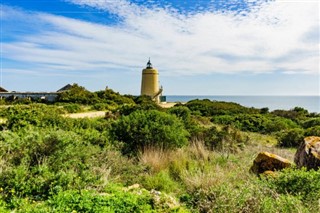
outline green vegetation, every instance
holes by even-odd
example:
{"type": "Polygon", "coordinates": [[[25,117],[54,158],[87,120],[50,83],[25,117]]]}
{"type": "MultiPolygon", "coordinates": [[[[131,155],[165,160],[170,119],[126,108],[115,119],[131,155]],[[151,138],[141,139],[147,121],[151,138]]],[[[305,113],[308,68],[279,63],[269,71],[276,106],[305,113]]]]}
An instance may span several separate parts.
{"type": "Polygon", "coordinates": [[[314,135],[320,136],[320,116],[298,107],[288,111],[278,110],[271,112],[266,108],[260,109],[247,108],[238,104],[205,100],[196,100],[167,109],[161,108],[147,97],[124,96],[109,89],[104,91],[92,92],[74,84],[69,91],[61,93],[57,102],[48,104],[30,100],[1,101],[3,105],[0,110],[0,212],[196,212],[319,212],[320,186],[319,171],[288,169],[269,177],[258,177],[249,173],[249,169],[256,154],[261,151],[270,151],[292,160],[295,149],[305,136],[314,135]],[[104,118],[68,118],[68,113],[84,112],[99,110],[108,112],[104,118]]]}
{"type": "Polygon", "coordinates": [[[144,111],[136,111],[127,116],[123,116],[117,121],[112,124],[111,133],[115,142],[116,143],[123,142],[122,150],[124,154],[136,154],[141,151],[148,147],[155,147],[165,149],[172,149],[176,148],[181,147],[187,144],[187,139],[188,133],[185,129],[183,123],[175,116],[166,113],[153,110],[150,111],[146,110],[144,111]]]}

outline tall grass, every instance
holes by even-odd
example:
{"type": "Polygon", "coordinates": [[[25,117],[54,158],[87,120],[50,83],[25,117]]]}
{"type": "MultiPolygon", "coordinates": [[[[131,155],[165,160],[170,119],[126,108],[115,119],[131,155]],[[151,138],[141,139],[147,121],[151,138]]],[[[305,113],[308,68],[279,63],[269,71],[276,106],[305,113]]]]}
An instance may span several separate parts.
{"type": "Polygon", "coordinates": [[[148,165],[151,172],[147,174],[142,182],[143,186],[150,190],[154,189],[173,194],[181,199],[185,205],[194,212],[289,212],[308,212],[308,204],[304,204],[299,198],[285,193],[280,193],[264,184],[263,180],[254,175],[250,174],[249,170],[256,155],[261,151],[269,151],[291,159],[294,153],[291,150],[283,149],[267,145],[257,145],[252,142],[247,145],[245,149],[236,153],[225,153],[221,151],[210,150],[205,146],[203,141],[198,140],[194,140],[186,147],[173,151],[166,151],[159,149],[149,148],[140,153],[139,162],[144,165],[148,165]]]}
{"type": "Polygon", "coordinates": [[[165,150],[161,148],[148,146],[150,147],[145,147],[139,154],[139,160],[141,163],[150,167],[151,171],[155,173],[159,172],[162,170],[163,170],[169,166],[173,153],[173,151],[169,150],[165,150]]]}

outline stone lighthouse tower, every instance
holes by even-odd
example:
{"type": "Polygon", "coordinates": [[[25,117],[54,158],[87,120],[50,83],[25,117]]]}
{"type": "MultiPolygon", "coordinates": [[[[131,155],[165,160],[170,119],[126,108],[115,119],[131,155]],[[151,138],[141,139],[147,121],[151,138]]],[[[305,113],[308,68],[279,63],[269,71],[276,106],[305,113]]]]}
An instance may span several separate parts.
{"type": "Polygon", "coordinates": [[[149,60],[145,69],[142,70],[142,76],[141,91],[141,95],[146,95],[151,97],[152,99],[153,100],[158,103],[160,102],[160,97],[162,93],[163,89],[161,88],[163,87],[159,88],[159,82],[158,78],[159,74],[157,69],[153,68],[149,58],[149,60]]]}

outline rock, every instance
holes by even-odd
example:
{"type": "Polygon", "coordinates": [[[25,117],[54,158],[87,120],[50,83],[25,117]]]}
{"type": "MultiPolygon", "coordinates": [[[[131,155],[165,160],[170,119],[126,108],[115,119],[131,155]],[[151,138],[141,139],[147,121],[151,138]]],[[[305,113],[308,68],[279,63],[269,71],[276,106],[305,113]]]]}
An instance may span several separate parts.
{"type": "Polygon", "coordinates": [[[262,152],[258,154],[258,155],[255,159],[251,168],[250,167],[250,171],[256,174],[260,174],[265,172],[268,171],[272,171],[281,170],[285,168],[289,167],[293,164],[290,161],[277,155],[270,153],[266,152],[262,152]]]}
{"type": "Polygon", "coordinates": [[[159,192],[161,191],[157,191],[153,189],[150,192],[151,196],[152,194],[153,200],[155,205],[164,210],[167,210],[162,212],[170,212],[172,211],[167,211],[168,209],[172,210],[176,210],[171,212],[180,212],[178,211],[177,211],[180,207],[181,206],[179,202],[173,197],[164,193],[159,192]]]}
{"type": "Polygon", "coordinates": [[[310,136],[303,139],[305,140],[303,141],[295,154],[294,161],[296,164],[298,168],[305,167],[309,170],[311,169],[315,169],[315,170],[319,169],[320,165],[320,137],[314,136],[310,136]]]}

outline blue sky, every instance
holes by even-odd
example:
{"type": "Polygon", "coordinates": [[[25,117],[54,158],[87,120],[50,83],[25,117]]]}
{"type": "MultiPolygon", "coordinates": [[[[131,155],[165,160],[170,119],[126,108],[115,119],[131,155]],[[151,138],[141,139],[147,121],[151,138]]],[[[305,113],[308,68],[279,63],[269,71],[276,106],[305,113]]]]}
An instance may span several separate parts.
{"type": "Polygon", "coordinates": [[[140,94],[141,72],[150,56],[153,64],[159,71],[161,84],[166,95],[319,95],[319,0],[276,0],[272,1],[262,0],[228,0],[109,0],[0,0],[1,10],[1,85],[8,90],[23,91],[54,91],[69,83],[77,83],[93,91],[102,90],[107,86],[123,94],[140,94]]]}

